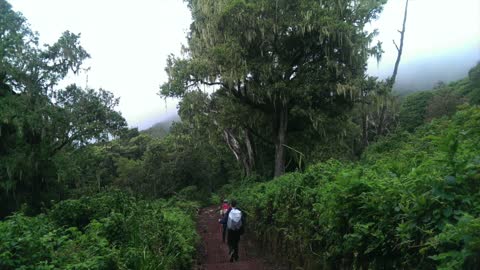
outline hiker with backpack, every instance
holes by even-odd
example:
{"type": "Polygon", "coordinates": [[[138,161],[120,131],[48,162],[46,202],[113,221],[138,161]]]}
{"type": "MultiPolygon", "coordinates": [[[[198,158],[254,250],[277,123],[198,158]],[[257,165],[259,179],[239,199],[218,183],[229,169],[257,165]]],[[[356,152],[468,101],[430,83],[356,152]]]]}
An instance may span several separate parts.
{"type": "Polygon", "coordinates": [[[230,206],[227,199],[224,199],[222,204],[219,210],[220,210],[220,215],[222,219],[226,213],[227,213],[230,208],[230,206]]]}
{"type": "Polygon", "coordinates": [[[245,220],[245,216],[241,210],[237,208],[237,203],[234,199],[230,202],[231,207],[226,214],[224,218],[220,220],[220,223],[226,224],[227,230],[227,241],[229,248],[229,252],[230,262],[238,261],[239,257],[238,253],[240,237],[244,232],[245,220]]]}
{"type": "MultiPolygon", "coordinates": [[[[220,208],[220,213],[221,219],[218,221],[221,223],[220,221],[225,218],[225,217],[231,208],[229,204],[228,205],[228,200],[224,199],[222,204],[220,208]]],[[[226,232],[227,230],[227,226],[226,222],[221,224],[222,226],[222,242],[225,243],[226,232]]]]}

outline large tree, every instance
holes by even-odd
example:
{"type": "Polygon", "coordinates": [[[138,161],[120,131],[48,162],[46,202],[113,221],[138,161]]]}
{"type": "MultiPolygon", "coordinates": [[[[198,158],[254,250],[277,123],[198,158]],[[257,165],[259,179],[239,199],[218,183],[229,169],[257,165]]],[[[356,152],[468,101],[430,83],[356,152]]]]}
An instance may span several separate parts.
{"type": "MultiPolygon", "coordinates": [[[[54,45],[39,46],[37,34],[31,31],[25,18],[19,13],[15,12],[5,0],[0,0],[0,185],[2,209],[6,213],[19,207],[20,204],[26,202],[38,209],[43,202],[47,202],[52,198],[44,195],[48,193],[58,195],[59,190],[55,190],[55,186],[63,186],[59,163],[66,164],[63,160],[58,159],[60,153],[67,151],[72,152],[93,141],[105,140],[125,126],[125,121],[115,109],[118,102],[111,93],[104,91],[83,90],[74,85],[60,90],[56,85],[70,72],[78,72],[83,62],[89,55],[80,45],[78,35],[66,31],[54,45]]],[[[66,158],[70,155],[61,155],[66,158]]]]}
{"type": "Polygon", "coordinates": [[[365,25],[377,16],[386,0],[349,0],[329,1],[307,0],[296,1],[284,0],[188,0],[188,5],[191,10],[193,19],[188,37],[188,45],[182,58],[171,56],[168,61],[167,72],[170,80],[161,87],[161,95],[168,97],[181,97],[191,91],[197,91],[204,86],[211,86],[212,91],[222,94],[247,106],[253,111],[260,112],[270,119],[270,134],[275,150],[274,176],[278,176],[284,173],[289,125],[297,121],[297,117],[304,119],[316,119],[319,114],[334,116],[342,113],[348,103],[348,95],[337,94],[338,85],[363,75],[366,67],[366,61],[370,55],[379,53],[379,46],[369,47],[375,32],[369,33],[364,29],[365,25]]]}

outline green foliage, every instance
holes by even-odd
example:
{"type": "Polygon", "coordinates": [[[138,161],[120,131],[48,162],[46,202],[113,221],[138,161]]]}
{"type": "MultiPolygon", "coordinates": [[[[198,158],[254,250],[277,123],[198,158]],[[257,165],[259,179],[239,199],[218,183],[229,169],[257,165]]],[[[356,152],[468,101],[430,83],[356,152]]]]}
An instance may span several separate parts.
{"type": "Polygon", "coordinates": [[[77,200],[69,200],[58,203],[47,215],[39,215],[35,217],[27,217],[19,213],[13,215],[0,223],[0,269],[11,269],[190,269],[197,239],[192,215],[195,204],[183,204],[182,208],[164,201],[148,201],[138,200],[120,192],[110,192],[88,197],[83,197],[77,200]]]}
{"type": "Polygon", "coordinates": [[[423,124],[425,118],[426,108],[429,102],[433,95],[433,92],[424,91],[426,92],[419,92],[408,96],[403,100],[400,111],[399,116],[400,125],[406,130],[411,132],[417,127],[423,124]]]}
{"type": "Polygon", "coordinates": [[[478,78],[479,76],[480,64],[478,64],[470,70],[467,78],[447,84],[439,83],[432,91],[423,91],[406,96],[402,102],[399,114],[399,120],[401,128],[410,132],[424,123],[430,121],[435,118],[446,116],[450,116],[456,112],[457,106],[463,103],[480,104],[480,84],[478,78]]]}
{"type": "Polygon", "coordinates": [[[209,203],[211,204],[209,205],[217,205],[221,203],[222,203],[222,198],[218,195],[214,193],[212,193],[210,199],[209,203]]]}
{"type": "Polygon", "coordinates": [[[170,133],[162,138],[156,138],[136,130],[122,130],[120,137],[108,142],[100,142],[80,148],[72,152],[61,152],[53,159],[58,168],[58,178],[69,184],[68,196],[78,196],[92,194],[112,187],[133,194],[147,198],[156,198],[173,196],[183,189],[194,185],[199,192],[190,192],[187,197],[192,200],[205,201],[209,193],[237,176],[238,169],[233,158],[224,146],[214,146],[208,141],[213,138],[206,138],[195,132],[185,123],[175,123],[170,133]]]}
{"type": "Polygon", "coordinates": [[[417,129],[416,133],[399,133],[383,139],[368,149],[361,161],[353,163],[332,160],[310,167],[305,173],[292,173],[268,182],[254,184],[232,192],[249,216],[249,231],[255,232],[274,252],[289,260],[293,265],[309,269],[333,269],[337,268],[372,269],[432,269],[436,268],[451,269],[474,269],[479,262],[478,250],[479,246],[478,219],[480,212],[480,107],[464,107],[450,120],[443,118],[417,129]]]}
{"type": "MultiPolygon", "coordinates": [[[[300,1],[246,0],[213,1],[209,0],[188,0],[193,20],[188,37],[188,46],[183,57],[169,56],[166,69],[170,80],[161,86],[160,95],[167,97],[180,97],[192,105],[191,98],[195,95],[202,95],[200,90],[205,86],[214,86],[212,95],[205,96],[201,112],[208,117],[202,117],[225,137],[225,141],[247,176],[256,170],[256,163],[268,163],[269,167],[266,174],[278,176],[284,173],[287,165],[294,169],[301,167],[296,149],[294,140],[288,139],[304,132],[312,135],[314,126],[326,118],[335,118],[337,122],[351,107],[351,98],[337,90],[354,79],[363,78],[366,61],[370,55],[379,56],[381,50],[380,46],[370,46],[376,31],[370,32],[364,27],[371,21],[375,20],[386,0],[330,1],[304,0],[300,1]],[[269,146],[264,148],[258,140],[269,146]]],[[[204,116],[198,112],[197,118],[204,116]]]]}
{"type": "Polygon", "coordinates": [[[86,228],[85,232],[81,232],[76,227],[66,228],[60,228],[55,226],[46,216],[42,215],[34,217],[26,217],[21,214],[15,214],[7,219],[6,221],[0,222],[0,234],[2,238],[0,245],[0,267],[3,269],[119,269],[121,265],[119,265],[120,259],[118,251],[114,247],[110,246],[107,240],[99,235],[100,231],[97,223],[94,223],[86,228]]]}
{"type": "Polygon", "coordinates": [[[480,262],[480,218],[475,218],[466,213],[465,215],[460,218],[457,224],[447,224],[441,233],[429,240],[428,244],[433,248],[441,252],[437,255],[430,256],[431,258],[439,263],[438,269],[474,269],[480,262]]]}
{"type": "Polygon", "coordinates": [[[210,204],[209,196],[208,192],[203,191],[199,190],[197,186],[188,186],[178,191],[172,199],[178,201],[193,201],[201,203],[206,206],[209,206],[210,204]]]}
{"type": "Polygon", "coordinates": [[[52,199],[61,199],[70,185],[77,185],[74,181],[70,182],[69,175],[78,176],[78,168],[68,166],[78,159],[72,153],[95,141],[104,141],[113,136],[127,124],[115,108],[119,101],[109,92],[102,90],[82,89],[74,85],[69,86],[64,89],[58,89],[57,85],[69,72],[78,73],[83,62],[89,55],[79,43],[80,36],[67,31],[52,45],[39,46],[38,35],[32,32],[25,18],[19,13],[15,12],[5,0],[0,0],[0,78],[0,182],[1,202],[0,216],[4,216],[19,207],[22,203],[27,203],[32,211],[38,212],[41,207],[49,204],[52,199]]]}
{"type": "Polygon", "coordinates": [[[466,79],[455,82],[449,85],[451,88],[455,89],[455,92],[467,98],[471,104],[480,104],[480,62],[475,67],[471,68],[468,74],[468,78],[466,79]]]}
{"type": "Polygon", "coordinates": [[[142,131],[142,133],[147,134],[155,138],[162,138],[168,135],[171,126],[173,122],[160,122],[147,129],[142,131]]]}
{"type": "Polygon", "coordinates": [[[457,107],[458,106],[466,101],[466,99],[461,97],[459,94],[446,91],[440,91],[434,95],[431,99],[426,108],[425,117],[424,115],[425,121],[430,121],[435,118],[439,118],[445,116],[449,116],[453,115],[456,111],[457,107]]]}

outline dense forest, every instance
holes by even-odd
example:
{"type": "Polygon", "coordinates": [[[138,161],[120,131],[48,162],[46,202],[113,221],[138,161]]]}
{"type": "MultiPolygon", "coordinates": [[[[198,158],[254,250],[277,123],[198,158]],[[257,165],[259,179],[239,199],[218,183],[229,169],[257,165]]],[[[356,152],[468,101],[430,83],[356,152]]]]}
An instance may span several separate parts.
{"type": "Polygon", "coordinates": [[[89,54],[80,44],[81,36],[67,31],[52,45],[39,45],[39,35],[32,31],[26,19],[4,0],[0,2],[0,269],[192,269],[199,238],[194,227],[198,208],[219,203],[223,197],[236,198],[248,216],[248,230],[267,249],[293,269],[474,269],[480,262],[480,63],[472,68],[463,80],[437,84],[434,89],[402,95],[393,91],[401,57],[407,18],[408,0],[397,47],[398,57],[391,78],[381,80],[366,74],[366,62],[371,56],[381,60],[382,44],[372,44],[376,31],[367,31],[366,26],[378,17],[386,0],[295,1],[277,0],[187,0],[192,17],[187,44],[180,55],[171,55],[166,64],[167,81],[159,87],[160,98],[179,97],[178,114],[181,120],[169,125],[160,124],[143,131],[129,127],[117,108],[120,101],[108,90],[84,88],[74,85],[58,87],[68,74],[78,73],[89,54]]]}

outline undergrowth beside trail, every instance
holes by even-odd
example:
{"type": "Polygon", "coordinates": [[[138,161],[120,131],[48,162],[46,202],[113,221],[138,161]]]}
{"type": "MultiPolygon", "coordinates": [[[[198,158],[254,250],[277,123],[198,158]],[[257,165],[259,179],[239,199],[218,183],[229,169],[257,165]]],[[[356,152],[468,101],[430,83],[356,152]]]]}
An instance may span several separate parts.
{"type": "Polygon", "coordinates": [[[193,216],[198,206],[194,203],[169,201],[148,201],[136,199],[124,193],[111,191],[93,196],[67,200],[58,203],[45,214],[29,217],[21,213],[16,213],[0,223],[0,269],[112,269],[190,269],[195,252],[195,246],[198,241],[193,216]]]}
{"type": "Polygon", "coordinates": [[[437,119],[417,129],[415,133],[400,133],[390,136],[371,146],[359,162],[349,163],[332,160],[311,167],[303,173],[291,173],[268,182],[252,184],[233,192],[232,196],[238,199],[241,207],[249,216],[248,231],[254,232],[275,253],[287,259],[292,265],[312,269],[474,269],[480,262],[480,107],[464,107],[451,118],[437,119]]]}

